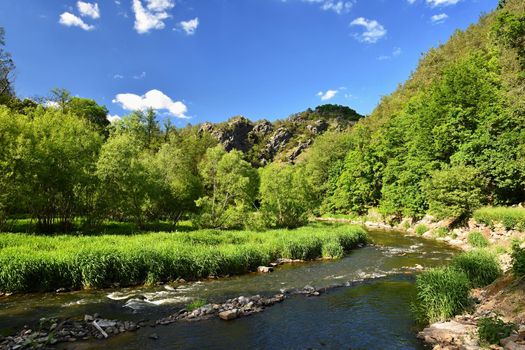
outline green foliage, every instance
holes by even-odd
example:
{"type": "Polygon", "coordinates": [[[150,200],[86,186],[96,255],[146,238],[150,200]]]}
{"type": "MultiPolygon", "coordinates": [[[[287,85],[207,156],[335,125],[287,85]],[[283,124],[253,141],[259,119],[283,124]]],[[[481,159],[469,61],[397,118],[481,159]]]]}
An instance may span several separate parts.
{"type": "Polygon", "coordinates": [[[497,224],[502,224],[507,230],[514,229],[525,231],[525,208],[519,207],[483,207],[473,212],[473,217],[477,222],[482,223],[490,227],[494,227],[497,224]]]}
{"type": "Polygon", "coordinates": [[[512,250],[511,254],[512,260],[512,270],[515,276],[520,277],[525,275],[525,248],[522,248],[519,242],[518,241],[514,241],[512,245],[512,250]]]}
{"type": "Polygon", "coordinates": [[[193,301],[186,306],[186,310],[189,312],[191,312],[205,305],[206,305],[206,300],[202,299],[197,299],[193,301]]]}
{"type": "Polygon", "coordinates": [[[469,234],[467,238],[467,242],[472,246],[476,248],[484,248],[488,246],[489,242],[485,236],[480,232],[475,231],[470,233],[469,234]]]}
{"type": "Polygon", "coordinates": [[[314,201],[312,197],[313,190],[309,185],[303,168],[297,165],[271,164],[261,170],[260,174],[261,182],[260,192],[261,200],[261,210],[267,221],[271,226],[292,228],[304,225],[308,219],[308,215],[314,207],[314,201]]]}
{"type": "Polygon", "coordinates": [[[10,103],[14,96],[14,90],[13,86],[15,65],[9,52],[4,49],[5,43],[5,31],[3,27],[0,27],[0,104],[5,104],[10,103]]]}
{"type": "Polygon", "coordinates": [[[483,178],[475,168],[464,166],[455,166],[432,172],[429,180],[425,183],[424,192],[429,204],[429,211],[439,219],[452,218],[457,219],[466,218],[470,216],[474,210],[480,207],[484,198],[482,190],[485,186],[483,178]]]}
{"type": "Polygon", "coordinates": [[[417,226],[415,230],[416,234],[421,236],[429,230],[427,226],[423,224],[421,224],[417,226]]]}
{"type": "Polygon", "coordinates": [[[322,256],[325,258],[329,258],[333,259],[338,258],[342,258],[344,255],[344,250],[339,241],[338,240],[335,240],[324,243],[322,249],[322,256]]]}
{"type": "Polygon", "coordinates": [[[197,200],[196,204],[200,209],[200,215],[194,219],[197,226],[209,228],[241,228],[249,212],[255,209],[255,200],[257,195],[259,183],[257,171],[247,162],[243,160],[241,152],[234,150],[227,153],[221,145],[208,149],[199,169],[205,189],[204,195],[197,200]]]}
{"type": "Polygon", "coordinates": [[[483,287],[490,284],[502,274],[502,272],[496,255],[486,250],[478,249],[456,255],[451,263],[451,267],[463,272],[466,274],[473,288],[483,287]]]}
{"type": "Polygon", "coordinates": [[[435,234],[438,235],[436,236],[442,238],[447,236],[449,233],[449,229],[445,227],[440,227],[435,230],[435,234]]]}
{"type": "Polygon", "coordinates": [[[367,241],[366,233],[361,227],[316,225],[295,230],[273,230],[264,232],[203,230],[194,232],[146,233],[127,236],[108,235],[94,236],[39,236],[19,234],[4,234],[0,236],[0,290],[5,292],[54,290],[60,287],[77,289],[106,287],[118,282],[122,286],[174,280],[178,278],[193,279],[254,271],[259,265],[266,265],[278,258],[303,259],[314,259],[322,257],[324,252],[346,252],[367,241]]]}
{"type": "Polygon", "coordinates": [[[500,344],[500,340],[506,338],[512,334],[512,332],[517,330],[518,328],[516,324],[510,322],[506,323],[502,320],[496,316],[492,317],[479,318],[478,322],[478,332],[481,342],[489,345],[493,344],[498,345],[500,344]]]}
{"type": "Polygon", "coordinates": [[[420,321],[429,323],[443,321],[453,316],[462,312],[469,304],[469,297],[470,283],[466,274],[453,268],[446,267],[444,268],[436,268],[425,271],[416,277],[416,302],[412,305],[417,317],[420,321]]]}

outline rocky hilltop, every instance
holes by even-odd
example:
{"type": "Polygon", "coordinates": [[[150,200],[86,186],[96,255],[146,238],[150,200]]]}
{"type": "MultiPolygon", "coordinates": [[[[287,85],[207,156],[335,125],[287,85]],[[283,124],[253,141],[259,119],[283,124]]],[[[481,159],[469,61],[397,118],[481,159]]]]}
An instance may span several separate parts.
{"type": "Polygon", "coordinates": [[[200,125],[198,133],[210,133],[229,151],[235,149],[245,153],[249,161],[256,166],[261,166],[273,161],[294,162],[314,141],[316,137],[330,130],[344,130],[352,126],[363,117],[354,110],[345,106],[327,104],[292,115],[285,119],[272,122],[265,120],[254,122],[243,116],[237,116],[230,118],[227,122],[215,124],[207,122],[200,125]]]}

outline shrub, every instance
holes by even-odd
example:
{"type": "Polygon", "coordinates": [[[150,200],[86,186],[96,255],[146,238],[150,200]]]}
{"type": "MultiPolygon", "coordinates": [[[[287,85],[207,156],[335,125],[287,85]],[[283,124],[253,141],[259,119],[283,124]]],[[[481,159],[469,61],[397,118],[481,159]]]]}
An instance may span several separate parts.
{"type": "Polygon", "coordinates": [[[509,336],[514,330],[517,330],[517,326],[513,323],[506,323],[502,320],[496,316],[492,317],[482,318],[478,321],[478,332],[480,340],[485,343],[490,344],[499,344],[500,340],[505,338],[509,336]]]}
{"type": "Polygon", "coordinates": [[[417,235],[421,235],[420,236],[427,232],[429,230],[427,226],[423,224],[421,224],[417,226],[415,231],[417,235]]]}
{"type": "Polygon", "coordinates": [[[462,312],[469,304],[469,296],[470,284],[467,275],[463,272],[452,268],[446,267],[444,268],[436,268],[428,270],[417,276],[416,283],[416,300],[413,306],[416,316],[420,321],[429,322],[443,321],[453,316],[462,312]]]}
{"type": "Polygon", "coordinates": [[[511,254],[512,260],[512,269],[515,276],[520,277],[524,275],[525,275],[525,249],[520,247],[520,243],[518,241],[514,241],[512,245],[512,250],[511,254]]]}
{"type": "Polygon", "coordinates": [[[491,283],[500,276],[502,272],[496,256],[490,252],[480,249],[479,249],[459,254],[452,260],[451,267],[463,272],[466,274],[471,284],[471,286],[475,288],[485,286],[491,283]]]}
{"type": "Polygon", "coordinates": [[[487,239],[482,233],[475,231],[468,234],[467,241],[471,246],[478,248],[483,248],[488,247],[489,243],[487,239]]]}

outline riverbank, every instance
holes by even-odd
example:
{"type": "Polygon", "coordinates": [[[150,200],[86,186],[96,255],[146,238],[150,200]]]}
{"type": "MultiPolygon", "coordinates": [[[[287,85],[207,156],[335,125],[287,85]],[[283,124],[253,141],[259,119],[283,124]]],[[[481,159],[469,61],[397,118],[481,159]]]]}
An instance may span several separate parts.
{"type": "Polygon", "coordinates": [[[513,241],[524,242],[525,234],[521,228],[522,222],[522,208],[498,209],[494,211],[499,215],[498,220],[491,218],[493,209],[485,208],[474,218],[470,218],[465,226],[450,228],[451,220],[435,220],[429,215],[418,221],[405,219],[394,225],[387,223],[381,217],[376,217],[374,221],[365,219],[325,218],[318,219],[319,221],[344,222],[355,224],[360,224],[368,228],[380,228],[385,230],[398,231],[411,235],[416,235],[428,239],[441,241],[463,250],[468,251],[482,247],[488,249],[497,255],[501,267],[505,275],[486,287],[474,289],[470,292],[473,306],[470,310],[445,322],[436,322],[429,325],[417,335],[422,339],[433,346],[433,350],[451,349],[482,349],[489,346],[493,349],[525,350],[525,282],[520,278],[515,278],[510,270],[512,263],[510,249],[513,241]],[[514,324],[516,331],[509,337],[501,340],[500,345],[486,344],[479,337],[479,322],[486,319],[499,319],[508,324],[514,324]],[[511,220],[505,217],[506,211],[511,211],[511,220]]]}
{"type": "Polygon", "coordinates": [[[321,258],[339,258],[359,245],[368,243],[365,229],[357,226],[313,224],[296,230],[271,230],[263,232],[202,230],[190,232],[148,233],[127,235],[76,236],[72,235],[52,236],[41,236],[22,234],[0,234],[0,293],[53,291],[58,290],[72,290],[163,283],[179,279],[190,280],[241,274],[257,270],[258,266],[266,266],[280,259],[291,260],[313,260],[321,258]]]}

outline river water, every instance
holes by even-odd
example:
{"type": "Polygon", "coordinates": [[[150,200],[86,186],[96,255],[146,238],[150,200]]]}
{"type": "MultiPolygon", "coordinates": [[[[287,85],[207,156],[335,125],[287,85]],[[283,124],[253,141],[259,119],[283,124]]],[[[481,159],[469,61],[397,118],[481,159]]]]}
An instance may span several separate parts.
{"type": "Polygon", "coordinates": [[[104,318],[126,320],[156,320],[176,312],[192,301],[198,299],[219,303],[237,296],[271,295],[284,291],[299,290],[308,285],[318,288],[344,284],[348,286],[332,289],[318,297],[293,296],[261,313],[228,322],[215,319],[196,322],[180,322],[168,326],[146,327],[137,332],[120,335],[105,341],[95,341],[62,345],[66,349],[279,349],[426,349],[425,345],[416,339],[417,328],[409,306],[414,297],[414,280],[420,266],[430,267],[444,264],[456,254],[457,250],[438,242],[387,231],[372,230],[368,233],[374,244],[354,251],[341,260],[282,265],[271,274],[253,274],[178,285],[98,291],[83,291],[60,294],[53,293],[17,295],[0,299],[0,334],[7,335],[27,324],[32,325],[41,317],[81,317],[85,314],[99,313],[104,318]],[[158,336],[157,341],[149,337],[154,333],[158,336]]]}

